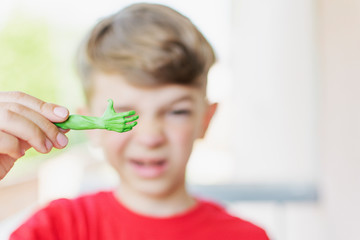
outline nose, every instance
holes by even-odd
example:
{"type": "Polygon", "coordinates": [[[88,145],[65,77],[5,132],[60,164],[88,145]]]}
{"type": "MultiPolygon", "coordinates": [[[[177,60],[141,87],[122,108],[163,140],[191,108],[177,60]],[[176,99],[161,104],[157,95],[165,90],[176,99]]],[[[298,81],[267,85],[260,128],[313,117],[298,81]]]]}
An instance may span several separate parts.
{"type": "Polygon", "coordinates": [[[142,145],[148,148],[156,148],[162,145],[166,142],[166,139],[161,122],[154,119],[146,119],[142,118],[138,120],[138,125],[133,129],[136,136],[137,142],[137,143],[142,145]]]}

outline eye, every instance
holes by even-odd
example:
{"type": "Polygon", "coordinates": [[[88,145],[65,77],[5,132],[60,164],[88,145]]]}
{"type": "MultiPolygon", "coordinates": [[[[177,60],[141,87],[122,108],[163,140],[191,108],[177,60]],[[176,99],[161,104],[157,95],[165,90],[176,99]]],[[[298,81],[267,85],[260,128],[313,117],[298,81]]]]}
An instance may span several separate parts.
{"type": "Polygon", "coordinates": [[[170,112],[172,115],[184,115],[184,116],[192,114],[191,113],[191,111],[187,109],[181,109],[177,110],[174,110],[170,112]]]}

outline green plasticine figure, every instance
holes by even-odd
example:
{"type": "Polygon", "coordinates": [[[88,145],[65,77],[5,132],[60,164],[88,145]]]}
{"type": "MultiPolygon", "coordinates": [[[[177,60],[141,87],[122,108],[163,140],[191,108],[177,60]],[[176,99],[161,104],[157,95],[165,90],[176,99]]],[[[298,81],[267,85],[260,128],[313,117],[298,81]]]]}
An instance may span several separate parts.
{"type": "Polygon", "coordinates": [[[132,111],[120,113],[116,113],[113,107],[113,103],[112,99],[108,99],[109,103],[105,112],[102,117],[97,117],[78,115],[70,115],[66,121],[59,123],[53,123],[57,126],[64,129],[82,130],[91,129],[105,129],[111,131],[115,131],[120,133],[130,131],[133,127],[137,125],[137,122],[132,122],[139,118],[139,116],[135,116],[129,117],[132,115],[136,114],[136,112],[132,111]]]}

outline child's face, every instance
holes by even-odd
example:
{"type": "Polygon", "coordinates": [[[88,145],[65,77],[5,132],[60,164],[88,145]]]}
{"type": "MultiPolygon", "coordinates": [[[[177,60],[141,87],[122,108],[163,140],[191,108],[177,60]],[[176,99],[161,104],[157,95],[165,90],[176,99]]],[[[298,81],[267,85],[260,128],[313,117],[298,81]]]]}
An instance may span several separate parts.
{"type": "Polygon", "coordinates": [[[129,84],[122,76],[114,75],[96,74],[94,84],[94,93],[91,99],[91,114],[95,116],[101,116],[105,110],[109,98],[114,99],[114,107],[116,112],[123,112],[133,110],[139,115],[138,124],[131,131],[122,133],[100,130],[96,130],[93,135],[102,147],[107,159],[121,177],[121,182],[131,189],[142,193],[159,196],[166,194],[183,187],[186,167],[195,139],[203,137],[216,108],[216,104],[209,105],[202,90],[192,87],[173,85],[169,85],[157,87],[139,87],[129,84]]]}

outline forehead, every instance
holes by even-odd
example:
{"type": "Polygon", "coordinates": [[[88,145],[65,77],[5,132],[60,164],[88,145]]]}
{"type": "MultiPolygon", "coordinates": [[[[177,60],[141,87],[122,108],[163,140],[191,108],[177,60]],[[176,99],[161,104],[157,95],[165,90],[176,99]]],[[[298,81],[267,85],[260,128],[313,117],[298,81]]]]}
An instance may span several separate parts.
{"type": "Polygon", "coordinates": [[[202,89],[191,86],[184,86],[176,84],[171,84],[153,87],[145,86],[147,87],[138,86],[131,84],[122,76],[117,74],[113,75],[97,73],[94,76],[93,80],[94,86],[93,94],[91,98],[91,105],[95,106],[102,103],[106,105],[106,100],[112,97],[115,105],[119,104],[127,106],[131,106],[141,104],[145,105],[148,104],[154,105],[156,104],[160,106],[172,103],[178,101],[187,101],[200,102],[205,99],[205,95],[202,89]]]}

